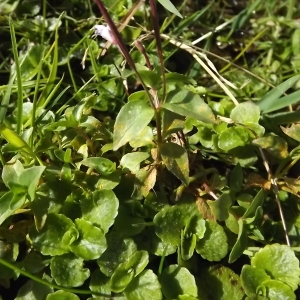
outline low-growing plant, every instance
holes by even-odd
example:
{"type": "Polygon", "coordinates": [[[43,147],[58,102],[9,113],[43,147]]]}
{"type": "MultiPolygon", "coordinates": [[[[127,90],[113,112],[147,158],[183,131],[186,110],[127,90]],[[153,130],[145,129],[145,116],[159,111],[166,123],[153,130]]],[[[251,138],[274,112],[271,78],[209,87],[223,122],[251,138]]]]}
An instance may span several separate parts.
{"type": "Polygon", "coordinates": [[[222,9],[221,1],[198,8],[197,4],[184,1],[178,11],[170,0],[148,1],[107,1],[95,0],[95,4],[79,0],[83,14],[79,15],[75,0],[73,9],[38,2],[28,11],[26,1],[0,4],[0,8],[6,13],[7,31],[11,39],[12,54],[1,65],[10,69],[8,83],[0,87],[1,98],[0,119],[2,175],[0,205],[0,289],[4,299],[126,299],[130,300],[149,299],[295,299],[299,283],[299,173],[297,169],[299,157],[299,113],[297,109],[300,79],[298,62],[300,34],[298,21],[292,19],[294,1],[290,1],[285,17],[276,18],[270,12],[282,13],[282,6],[257,0],[247,3],[230,19],[191,42],[199,20],[214,18],[213,9],[222,9]],[[216,45],[232,45],[236,34],[246,26],[251,28],[251,36],[236,56],[229,59],[213,53],[209,47],[216,33],[216,45]],[[293,46],[290,51],[274,53],[274,49],[281,50],[281,30],[291,33],[293,46]],[[185,71],[172,70],[178,52],[179,60],[190,61],[190,67],[183,66],[185,71]],[[245,56],[252,45],[257,47],[254,59],[245,56]],[[93,17],[97,7],[102,14],[101,23],[93,17]],[[252,11],[264,16],[252,20],[252,11]],[[270,39],[257,43],[268,32],[270,39]],[[248,60],[253,60],[250,71],[246,70],[248,60]],[[195,45],[207,40],[202,50],[195,45]]]}

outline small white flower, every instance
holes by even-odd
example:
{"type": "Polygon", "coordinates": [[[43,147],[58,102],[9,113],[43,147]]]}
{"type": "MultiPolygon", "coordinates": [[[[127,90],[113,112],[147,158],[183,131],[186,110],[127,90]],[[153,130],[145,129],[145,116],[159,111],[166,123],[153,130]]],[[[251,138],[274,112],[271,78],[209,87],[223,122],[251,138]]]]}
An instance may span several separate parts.
{"type": "Polygon", "coordinates": [[[111,43],[116,44],[115,38],[114,37],[108,25],[107,26],[103,25],[96,25],[94,26],[95,34],[96,36],[100,36],[106,40],[111,43]]]}

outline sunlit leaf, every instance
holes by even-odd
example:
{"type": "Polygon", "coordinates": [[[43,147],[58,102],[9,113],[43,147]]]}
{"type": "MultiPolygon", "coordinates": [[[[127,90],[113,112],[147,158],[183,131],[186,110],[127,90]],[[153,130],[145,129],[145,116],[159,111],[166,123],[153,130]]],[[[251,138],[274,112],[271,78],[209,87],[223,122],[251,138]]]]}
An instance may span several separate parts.
{"type": "Polygon", "coordinates": [[[161,153],[162,159],[168,170],[172,173],[179,179],[181,180],[183,184],[187,186],[189,182],[189,169],[188,156],[186,150],[182,147],[174,143],[163,143],[161,146],[161,153]]]}
{"type": "Polygon", "coordinates": [[[196,284],[194,276],[190,273],[188,269],[181,267],[178,265],[170,265],[166,268],[165,268],[161,276],[160,281],[162,287],[162,291],[166,298],[170,299],[174,299],[183,294],[187,294],[193,297],[197,297],[198,293],[196,284]]]}
{"type": "Polygon", "coordinates": [[[206,230],[203,238],[198,241],[196,245],[196,251],[205,259],[212,261],[219,261],[227,255],[228,249],[227,237],[222,227],[214,221],[206,221],[206,230]]]}
{"type": "Polygon", "coordinates": [[[68,287],[74,287],[81,286],[84,282],[90,275],[89,269],[83,267],[83,259],[76,257],[73,253],[69,253],[60,256],[56,256],[51,259],[50,267],[52,276],[57,284],[63,286],[68,287]]]}
{"type": "Polygon", "coordinates": [[[114,126],[113,145],[113,149],[116,150],[127,143],[135,138],[139,133],[143,131],[145,127],[149,124],[154,115],[153,109],[144,101],[137,100],[133,100],[125,104],[121,109],[118,115],[114,126]]]}

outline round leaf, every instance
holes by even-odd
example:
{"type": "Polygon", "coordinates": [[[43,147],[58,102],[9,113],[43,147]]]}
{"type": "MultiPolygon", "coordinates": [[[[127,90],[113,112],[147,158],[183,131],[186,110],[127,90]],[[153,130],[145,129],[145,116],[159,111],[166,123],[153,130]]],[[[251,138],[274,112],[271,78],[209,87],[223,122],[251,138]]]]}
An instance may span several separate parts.
{"type": "Polygon", "coordinates": [[[114,222],[114,220],[118,213],[118,209],[119,203],[113,191],[109,190],[97,190],[93,192],[92,199],[85,199],[81,200],[81,207],[83,219],[88,221],[95,225],[101,226],[102,232],[107,233],[109,229],[114,222]]]}
{"type": "Polygon", "coordinates": [[[212,261],[219,261],[227,255],[228,250],[227,237],[223,229],[224,228],[214,221],[206,221],[206,230],[203,239],[199,240],[196,245],[196,251],[205,259],[212,261]]]}
{"type": "Polygon", "coordinates": [[[273,279],[282,281],[291,287],[293,291],[296,290],[299,283],[299,278],[300,272],[299,265],[299,261],[291,248],[285,245],[274,244],[272,245],[268,245],[255,254],[251,261],[251,265],[258,268],[264,269],[273,279]]]}
{"type": "Polygon", "coordinates": [[[244,145],[248,138],[248,134],[245,128],[237,127],[230,127],[222,132],[219,136],[218,145],[219,148],[225,151],[229,151],[230,150],[244,145]]]}
{"type": "Polygon", "coordinates": [[[79,238],[70,245],[70,250],[79,257],[80,257],[86,260],[90,260],[99,258],[103,253],[107,247],[105,236],[102,231],[98,228],[94,226],[89,222],[82,219],[76,219],[75,223],[79,233],[79,238]]]}
{"type": "Polygon", "coordinates": [[[68,218],[63,215],[59,214],[50,213],[47,217],[46,222],[43,228],[38,232],[35,227],[32,227],[29,233],[30,238],[35,249],[40,251],[44,255],[49,255],[53,256],[56,255],[60,255],[69,252],[69,247],[63,241],[64,234],[74,226],[73,222],[68,218]]]}
{"type": "Polygon", "coordinates": [[[128,257],[130,257],[136,250],[136,246],[132,239],[125,239],[115,233],[110,233],[106,235],[108,247],[104,253],[97,261],[100,268],[101,272],[103,272],[106,276],[111,277],[113,273],[120,264],[124,262],[128,261],[128,257]]]}
{"type": "Polygon", "coordinates": [[[161,300],[162,298],[161,287],[156,275],[154,274],[152,270],[144,270],[141,274],[133,279],[126,288],[124,292],[125,295],[127,300],[137,300],[135,299],[144,300],[161,300]]]}
{"type": "Polygon", "coordinates": [[[197,280],[198,285],[198,289],[199,299],[224,300],[240,300],[244,299],[245,294],[241,286],[239,276],[230,269],[226,267],[219,265],[215,265],[208,269],[202,268],[200,273],[199,280],[197,280]]]}
{"type": "MultiPolygon", "coordinates": [[[[191,203],[188,205],[179,204],[171,207],[170,206],[166,206],[154,217],[153,221],[155,225],[155,231],[157,235],[161,240],[167,244],[170,244],[174,246],[179,246],[181,242],[181,230],[187,226],[190,220],[197,211],[197,207],[191,203]]],[[[200,219],[200,215],[196,214],[200,219]]]]}
{"type": "Polygon", "coordinates": [[[88,268],[83,268],[83,259],[74,257],[74,254],[69,253],[59,256],[53,257],[50,264],[51,274],[57,284],[62,286],[69,287],[77,287],[82,285],[86,279],[90,276],[90,272],[88,268]]]}
{"type": "Polygon", "coordinates": [[[260,111],[259,106],[250,101],[247,101],[236,106],[231,112],[230,117],[234,122],[243,124],[252,123],[258,123],[260,116],[260,111]]]}
{"type": "Polygon", "coordinates": [[[15,300],[36,300],[45,299],[46,296],[53,291],[53,289],[45,285],[32,280],[30,280],[20,288],[16,297],[15,300]]]}
{"type": "Polygon", "coordinates": [[[269,300],[296,300],[296,296],[293,292],[291,288],[287,285],[280,281],[274,280],[269,280],[262,282],[261,287],[261,288],[265,288],[267,291],[267,296],[269,300]]]}
{"type": "Polygon", "coordinates": [[[197,288],[194,276],[190,273],[188,269],[181,267],[177,265],[171,265],[164,269],[160,279],[163,293],[167,299],[175,299],[180,295],[187,294],[194,297],[198,296],[197,288]]]}
{"type": "Polygon", "coordinates": [[[256,294],[257,289],[261,284],[263,282],[272,278],[262,269],[253,267],[248,265],[244,265],[241,272],[241,282],[246,294],[249,296],[253,295],[251,294],[256,294]]]}
{"type": "Polygon", "coordinates": [[[58,300],[56,299],[65,300],[80,300],[80,298],[76,295],[72,293],[60,290],[53,293],[49,294],[46,299],[47,300],[58,300]]]}

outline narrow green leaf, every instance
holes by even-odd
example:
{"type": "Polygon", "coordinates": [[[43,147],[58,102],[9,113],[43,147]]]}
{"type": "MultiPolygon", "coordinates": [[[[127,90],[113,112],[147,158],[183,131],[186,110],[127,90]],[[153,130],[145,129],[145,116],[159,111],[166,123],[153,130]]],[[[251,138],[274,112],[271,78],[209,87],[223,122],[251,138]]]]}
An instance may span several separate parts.
{"type": "Polygon", "coordinates": [[[243,182],[243,170],[240,164],[238,163],[233,169],[230,174],[229,183],[229,185],[230,191],[234,192],[238,192],[241,190],[243,182]]]}
{"type": "MultiPolygon", "coordinates": [[[[300,79],[300,75],[295,75],[279,85],[272,90],[264,97],[258,103],[258,105],[260,109],[263,113],[268,112],[274,111],[273,107],[276,107],[277,103],[278,103],[282,102],[279,100],[280,96],[284,93],[290,88],[300,79]]],[[[296,93],[300,92],[298,91],[299,92],[294,92],[296,93]]]]}
{"type": "Polygon", "coordinates": [[[235,261],[240,257],[247,246],[247,232],[242,219],[239,219],[238,222],[239,227],[239,231],[236,243],[235,243],[229,256],[229,263],[231,263],[235,261]]]}
{"type": "Polygon", "coordinates": [[[184,185],[188,186],[189,182],[189,165],[188,156],[186,150],[182,147],[177,144],[173,143],[163,143],[160,148],[161,152],[162,159],[168,170],[172,173],[179,179],[181,180],[184,185]]]}
{"type": "Polygon", "coordinates": [[[257,194],[251,203],[247,210],[244,214],[243,216],[244,220],[246,218],[252,217],[254,216],[256,211],[259,206],[262,206],[263,202],[264,202],[265,194],[263,189],[261,189],[257,194]]]}
{"type": "Polygon", "coordinates": [[[115,151],[128,142],[134,139],[139,133],[143,131],[145,127],[149,124],[152,119],[154,115],[153,109],[149,106],[147,102],[138,100],[134,100],[125,104],[121,109],[118,115],[114,126],[113,143],[113,150],[115,151]]]}
{"type": "Polygon", "coordinates": [[[13,131],[3,125],[0,125],[0,132],[8,143],[9,143],[15,147],[20,151],[23,151],[31,156],[32,158],[37,159],[36,155],[34,153],[26,142],[17,134],[13,131]]]}
{"type": "Polygon", "coordinates": [[[176,8],[172,3],[171,1],[167,0],[158,0],[159,3],[167,9],[167,10],[181,18],[182,18],[182,16],[176,8]]]}

